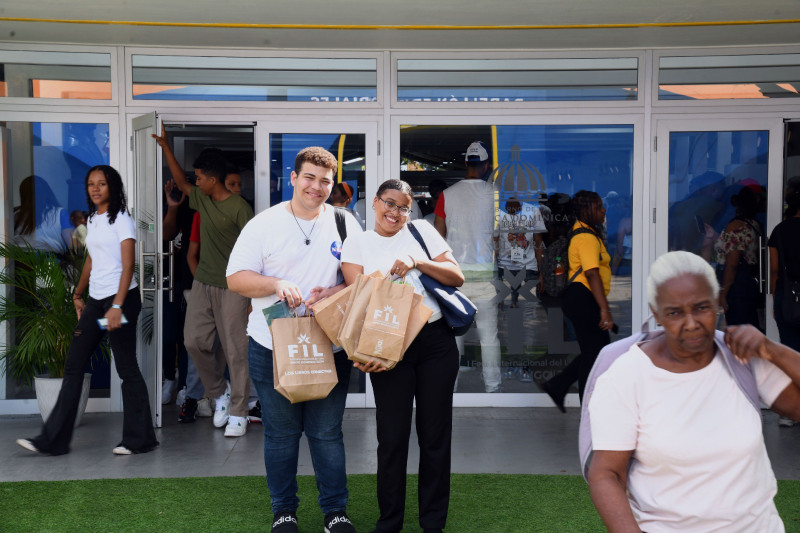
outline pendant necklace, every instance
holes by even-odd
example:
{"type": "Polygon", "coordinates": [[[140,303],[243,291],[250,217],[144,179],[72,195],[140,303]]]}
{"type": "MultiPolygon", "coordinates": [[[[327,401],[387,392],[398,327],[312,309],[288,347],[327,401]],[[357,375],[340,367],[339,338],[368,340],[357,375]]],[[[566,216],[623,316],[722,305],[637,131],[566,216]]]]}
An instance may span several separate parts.
{"type": "Polygon", "coordinates": [[[306,235],[299,223],[295,214],[294,215],[293,206],[290,200],[290,209],[292,213],[293,217],[301,232],[305,237],[304,241],[305,245],[309,245],[311,241],[310,237],[313,232],[316,222],[319,216],[319,214],[315,217],[314,222],[310,231],[309,234],[306,235]]]}

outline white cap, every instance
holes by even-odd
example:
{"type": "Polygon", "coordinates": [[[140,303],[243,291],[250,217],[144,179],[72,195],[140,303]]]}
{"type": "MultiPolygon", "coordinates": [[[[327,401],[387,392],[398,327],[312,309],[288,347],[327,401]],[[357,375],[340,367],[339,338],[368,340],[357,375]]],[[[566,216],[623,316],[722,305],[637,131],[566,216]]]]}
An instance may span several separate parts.
{"type": "Polygon", "coordinates": [[[480,162],[487,161],[489,158],[488,150],[486,146],[482,141],[476,141],[469,145],[465,155],[465,162],[480,162]]]}

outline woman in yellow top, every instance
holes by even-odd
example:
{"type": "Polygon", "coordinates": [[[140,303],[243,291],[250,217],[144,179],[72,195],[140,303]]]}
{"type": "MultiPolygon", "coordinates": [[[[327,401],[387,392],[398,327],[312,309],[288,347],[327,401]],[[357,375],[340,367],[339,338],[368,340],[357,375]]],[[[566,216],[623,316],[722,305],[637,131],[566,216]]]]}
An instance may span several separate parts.
{"type": "Polygon", "coordinates": [[[572,213],[576,220],[573,224],[568,252],[569,267],[568,279],[572,280],[562,293],[562,311],[574,326],[581,353],[562,372],[543,384],[543,388],[561,411],[565,412],[564,399],[571,385],[578,380],[579,394],[582,401],[585,384],[591,369],[601,349],[610,342],[609,331],[616,329],[607,299],[611,281],[610,257],[603,242],[603,227],[606,211],[599,195],[593,191],[580,190],[572,198],[572,213]]]}

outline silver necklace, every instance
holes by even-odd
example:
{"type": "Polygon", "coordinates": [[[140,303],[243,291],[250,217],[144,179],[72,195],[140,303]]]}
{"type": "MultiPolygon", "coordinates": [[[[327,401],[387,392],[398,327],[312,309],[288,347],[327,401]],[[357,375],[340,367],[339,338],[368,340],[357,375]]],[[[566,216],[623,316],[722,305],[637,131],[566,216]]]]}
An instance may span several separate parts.
{"type": "Polygon", "coordinates": [[[301,232],[305,237],[304,241],[305,245],[310,245],[311,239],[311,235],[315,226],[317,220],[319,216],[319,214],[315,217],[314,222],[310,231],[309,234],[305,234],[297,219],[296,215],[294,213],[292,203],[290,199],[290,209],[292,213],[293,217],[301,232]]]}

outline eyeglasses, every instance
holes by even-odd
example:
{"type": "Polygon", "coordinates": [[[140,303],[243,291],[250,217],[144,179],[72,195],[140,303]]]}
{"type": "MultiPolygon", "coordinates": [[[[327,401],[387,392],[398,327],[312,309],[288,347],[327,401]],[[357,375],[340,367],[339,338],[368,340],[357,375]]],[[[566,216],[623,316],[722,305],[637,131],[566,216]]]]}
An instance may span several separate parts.
{"type": "Polygon", "coordinates": [[[385,205],[386,211],[393,212],[398,211],[403,216],[407,216],[411,213],[411,209],[407,207],[399,206],[391,200],[385,200],[379,197],[377,198],[382,201],[385,205]]]}

